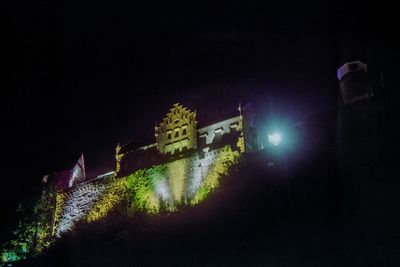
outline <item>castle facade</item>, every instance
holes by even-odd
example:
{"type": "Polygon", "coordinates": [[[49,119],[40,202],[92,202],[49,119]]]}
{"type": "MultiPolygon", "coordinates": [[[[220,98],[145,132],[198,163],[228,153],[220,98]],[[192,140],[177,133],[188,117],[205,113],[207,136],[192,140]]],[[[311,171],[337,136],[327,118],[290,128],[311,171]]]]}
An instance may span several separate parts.
{"type": "Polygon", "coordinates": [[[76,179],[72,185],[65,178],[69,175],[51,175],[45,177],[43,192],[35,207],[36,220],[20,226],[18,237],[2,255],[7,261],[41,253],[63,234],[73,230],[77,222],[92,222],[108,216],[112,210],[120,208],[128,213],[141,211],[154,214],[163,210],[174,211],[183,205],[195,205],[205,199],[218,188],[222,176],[227,175],[231,167],[236,164],[243,153],[259,149],[254,118],[254,113],[251,105],[240,106],[229,114],[220,115],[212,120],[200,122],[196,121],[196,113],[176,102],[159,124],[154,128],[155,142],[141,145],[135,141],[116,146],[116,171],[97,176],[93,179],[85,180],[76,179]]]}

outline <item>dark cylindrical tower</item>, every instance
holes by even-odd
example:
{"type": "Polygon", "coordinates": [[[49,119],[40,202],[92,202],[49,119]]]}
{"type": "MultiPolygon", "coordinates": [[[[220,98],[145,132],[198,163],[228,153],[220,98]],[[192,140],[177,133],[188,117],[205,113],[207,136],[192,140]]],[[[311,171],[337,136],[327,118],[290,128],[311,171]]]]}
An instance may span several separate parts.
{"type": "Polygon", "coordinates": [[[348,62],[343,65],[338,69],[337,74],[339,80],[339,84],[341,92],[342,99],[344,104],[348,104],[373,96],[371,83],[370,83],[367,72],[367,65],[360,61],[351,61],[353,62],[348,62]]]}

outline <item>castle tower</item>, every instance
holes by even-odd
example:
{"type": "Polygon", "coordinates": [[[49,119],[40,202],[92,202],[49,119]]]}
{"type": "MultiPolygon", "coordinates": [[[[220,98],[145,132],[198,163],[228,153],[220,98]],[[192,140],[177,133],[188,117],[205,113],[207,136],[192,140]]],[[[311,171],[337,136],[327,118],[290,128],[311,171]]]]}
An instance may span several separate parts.
{"type": "Polygon", "coordinates": [[[245,104],[247,105],[242,106],[240,103],[239,108],[240,114],[242,121],[243,132],[244,136],[245,150],[247,152],[251,152],[259,150],[261,147],[258,137],[257,133],[256,122],[255,111],[253,105],[250,103],[245,104]]]}
{"type": "Polygon", "coordinates": [[[370,83],[368,79],[367,70],[367,64],[360,61],[354,61],[346,63],[339,68],[337,72],[337,76],[339,81],[340,88],[343,101],[344,104],[349,104],[372,96],[372,89],[370,83]]]}
{"type": "Polygon", "coordinates": [[[159,125],[155,127],[155,135],[156,139],[157,147],[160,153],[165,154],[172,154],[181,152],[184,150],[197,149],[197,129],[196,112],[193,112],[189,109],[176,102],[170,110],[170,111],[159,125]]]}

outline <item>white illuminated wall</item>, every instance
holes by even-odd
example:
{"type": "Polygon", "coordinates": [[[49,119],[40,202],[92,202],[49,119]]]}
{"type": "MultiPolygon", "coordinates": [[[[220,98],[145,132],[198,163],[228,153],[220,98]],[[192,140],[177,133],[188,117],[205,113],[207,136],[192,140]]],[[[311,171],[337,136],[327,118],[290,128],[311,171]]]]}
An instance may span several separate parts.
{"type": "Polygon", "coordinates": [[[99,199],[102,193],[103,193],[107,186],[106,184],[98,183],[93,184],[89,183],[85,183],[85,184],[74,187],[69,193],[62,211],[58,226],[56,230],[56,236],[59,237],[63,233],[69,230],[73,227],[74,223],[84,218],[85,216],[90,210],[95,203],[97,199],[99,199]]]}
{"type": "MultiPolygon", "coordinates": [[[[216,168],[225,162],[224,157],[228,157],[233,155],[233,151],[223,152],[224,148],[221,148],[206,152],[202,158],[197,154],[188,158],[184,158],[165,164],[163,171],[157,172],[150,172],[146,178],[152,181],[151,188],[159,203],[163,203],[172,210],[183,201],[191,201],[206,180],[210,181],[221,175],[216,168]]],[[[127,177],[122,177],[109,180],[105,179],[98,179],[74,186],[70,191],[64,193],[65,200],[59,204],[60,213],[56,219],[55,232],[56,237],[72,229],[75,223],[81,220],[85,220],[87,215],[97,209],[96,204],[106,205],[109,211],[120,201],[127,197],[133,199],[129,194],[127,188],[121,185],[118,181],[126,181],[127,177]],[[117,200],[113,202],[110,200],[110,196],[117,200]]]]}

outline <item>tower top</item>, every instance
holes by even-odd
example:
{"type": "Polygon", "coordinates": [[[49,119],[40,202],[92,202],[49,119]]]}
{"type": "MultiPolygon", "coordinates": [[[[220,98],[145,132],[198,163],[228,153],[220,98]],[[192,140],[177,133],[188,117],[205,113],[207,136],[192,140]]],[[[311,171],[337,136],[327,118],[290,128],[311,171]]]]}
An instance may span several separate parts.
{"type": "Polygon", "coordinates": [[[351,72],[358,72],[360,71],[367,72],[367,64],[364,63],[360,61],[354,61],[350,62],[347,62],[340,67],[337,71],[337,76],[339,81],[346,75],[351,72]]]}

